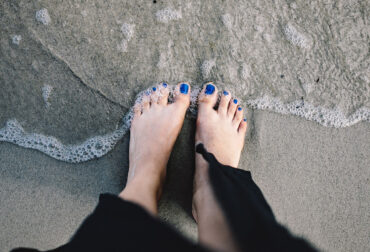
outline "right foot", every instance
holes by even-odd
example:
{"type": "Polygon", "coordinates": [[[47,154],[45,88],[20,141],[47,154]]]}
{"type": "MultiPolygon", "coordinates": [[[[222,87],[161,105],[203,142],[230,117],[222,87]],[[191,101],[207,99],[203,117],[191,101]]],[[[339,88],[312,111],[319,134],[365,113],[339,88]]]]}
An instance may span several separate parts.
{"type": "MultiPolygon", "coordinates": [[[[218,96],[217,88],[213,84],[209,83],[204,87],[199,96],[197,126],[195,140],[196,143],[202,143],[207,151],[213,154],[220,163],[234,167],[237,167],[240,159],[240,155],[243,148],[247,125],[246,121],[243,117],[243,110],[238,104],[238,100],[232,97],[230,93],[226,91],[222,93],[219,105],[217,110],[214,109],[218,96]]],[[[192,212],[194,217],[198,224],[200,242],[213,248],[222,251],[238,251],[237,247],[233,239],[225,218],[213,193],[208,175],[208,163],[203,158],[201,154],[197,153],[195,159],[196,164],[194,180],[192,212]]]]}

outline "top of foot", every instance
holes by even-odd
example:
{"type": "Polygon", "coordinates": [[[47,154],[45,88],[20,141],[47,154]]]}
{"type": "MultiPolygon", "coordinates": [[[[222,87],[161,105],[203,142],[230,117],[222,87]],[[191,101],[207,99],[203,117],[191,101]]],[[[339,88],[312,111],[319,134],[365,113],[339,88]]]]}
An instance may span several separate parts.
{"type": "Polygon", "coordinates": [[[174,94],[174,103],[168,103],[169,87],[166,83],[161,83],[145,94],[140,103],[135,104],[134,109],[134,114],[131,125],[130,134],[129,159],[129,170],[127,184],[128,185],[134,180],[150,180],[155,184],[153,190],[161,191],[161,187],[165,176],[167,163],[175,141],[178,136],[183,124],[185,114],[190,102],[190,85],[187,83],[180,83],[176,86],[174,94]]]}
{"type": "Polygon", "coordinates": [[[243,109],[239,104],[238,99],[234,97],[227,91],[222,92],[218,108],[214,110],[218,97],[217,87],[212,83],[207,83],[203,88],[199,96],[196,138],[196,143],[202,142],[209,153],[213,153],[220,163],[234,167],[238,166],[241,152],[243,148],[245,135],[247,128],[247,123],[243,116],[243,109]]]}
{"type": "MultiPolygon", "coordinates": [[[[208,152],[212,153],[220,163],[234,167],[238,166],[247,128],[247,123],[243,116],[243,110],[237,99],[232,97],[230,93],[226,91],[222,91],[220,102],[216,111],[215,107],[218,97],[217,87],[211,83],[207,83],[203,88],[199,96],[196,136],[196,143],[203,143],[208,152]]],[[[195,172],[193,188],[193,198],[192,211],[194,218],[198,223],[199,237],[200,242],[209,247],[219,251],[238,251],[238,247],[227,224],[226,220],[213,192],[208,174],[209,165],[199,153],[195,154],[195,172]]]]}

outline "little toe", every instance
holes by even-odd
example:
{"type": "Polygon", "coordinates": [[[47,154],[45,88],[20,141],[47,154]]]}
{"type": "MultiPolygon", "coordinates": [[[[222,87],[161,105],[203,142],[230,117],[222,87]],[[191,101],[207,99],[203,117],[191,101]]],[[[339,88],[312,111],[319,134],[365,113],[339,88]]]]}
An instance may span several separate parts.
{"type": "Polygon", "coordinates": [[[221,96],[218,108],[218,113],[224,115],[226,115],[228,108],[228,107],[231,97],[230,93],[227,91],[223,91],[221,95],[221,96]]]}
{"type": "Polygon", "coordinates": [[[238,106],[238,101],[239,103],[238,99],[234,98],[232,98],[231,100],[230,98],[228,109],[227,115],[232,119],[234,118],[235,112],[238,106]]]}
{"type": "Polygon", "coordinates": [[[240,135],[241,133],[243,137],[245,136],[247,129],[247,120],[245,117],[240,123],[238,128],[238,132],[240,135]]]}
{"type": "Polygon", "coordinates": [[[135,103],[134,107],[133,108],[133,114],[131,122],[132,125],[134,125],[137,120],[138,120],[142,113],[142,107],[140,103],[135,103]]]}
{"type": "Polygon", "coordinates": [[[150,107],[150,102],[151,98],[150,95],[150,91],[147,90],[144,95],[141,102],[142,111],[143,113],[149,109],[150,107]]]}
{"type": "Polygon", "coordinates": [[[168,84],[164,82],[157,87],[157,88],[159,91],[158,104],[163,105],[167,105],[168,101],[169,91],[168,84]]]}
{"type": "Polygon", "coordinates": [[[237,106],[237,109],[236,109],[234,117],[232,123],[237,127],[238,127],[243,118],[243,110],[241,106],[237,106]]]}
{"type": "Polygon", "coordinates": [[[199,106],[201,107],[203,106],[214,107],[217,101],[218,95],[217,87],[212,83],[210,82],[204,85],[202,90],[199,95],[198,100],[199,106]]]}
{"type": "Polygon", "coordinates": [[[185,107],[188,107],[190,103],[190,85],[187,83],[186,82],[182,82],[177,85],[175,90],[174,95],[175,104],[181,105],[185,107]]]}
{"type": "Polygon", "coordinates": [[[140,103],[136,103],[133,108],[133,117],[136,118],[140,116],[141,114],[141,105],[140,103]]]}

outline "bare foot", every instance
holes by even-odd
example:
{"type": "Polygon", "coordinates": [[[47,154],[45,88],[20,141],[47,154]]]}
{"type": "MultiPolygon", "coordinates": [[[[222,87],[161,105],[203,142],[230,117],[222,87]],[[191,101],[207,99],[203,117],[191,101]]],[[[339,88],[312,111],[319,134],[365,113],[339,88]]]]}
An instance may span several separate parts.
{"type": "MultiPolygon", "coordinates": [[[[238,100],[232,97],[230,93],[226,91],[222,93],[219,105],[217,110],[214,109],[218,95],[217,89],[214,84],[208,83],[203,89],[199,96],[197,127],[195,139],[197,143],[203,143],[207,151],[214,154],[216,158],[221,164],[237,167],[240,159],[240,155],[243,148],[245,135],[247,128],[247,124],[245,119],[243,119],[243,110],[238,104],[238,100]]],[[[233,238],[220,207],[213,194],[208,175],[208,164],[199,153],[196,153],[196,167],[194,179],[193,200],[193,215],[198,224],[199,238],[200,242],[214,249],[221,251],[238,251],[238,248],[233,238]]]]}
{"type": "Polygon", "coordinates": [[[127,182],[125,189],[120,193],[120,197],[133,201],[141,205],[155,215],[157,212],[157,203],[162,191],[162,186],[165,178],[167,163],[174,144],[183,124],[185,114],[190,102],[190,85],[186,83],[182,83],[176,86],[174,103],[168,104],[169,89],[166,83],[152,88],[152,92],[145,96],[140,104],[136,104],[134,108],[134,115],[131,126],[130,135],[129,160],[129,170],[127,182]]]}

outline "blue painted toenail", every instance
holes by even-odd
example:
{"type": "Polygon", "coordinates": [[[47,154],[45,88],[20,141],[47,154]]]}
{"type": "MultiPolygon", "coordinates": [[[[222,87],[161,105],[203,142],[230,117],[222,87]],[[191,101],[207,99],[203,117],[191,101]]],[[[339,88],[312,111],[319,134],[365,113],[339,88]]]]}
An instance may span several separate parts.
{"type": "Polygon", "coordinates": [[[156,90],[156,87],[152,87],[152,89],[155,93],[156,90]]]}
{"type": "Polygon", "coordinates": [[[242,107],[238,107],[238,111],[241,111],[242,109],[242,107]]]}
{"type": "Polygon", "coordinates": [[[180,92],[183,94],[187,94],[189,89],[189,88],[188,84],[184,83],[183,82],[180,86],[180,92]]]}
{"type": "Polygon", "coordinates": [[[242,120],[245,122],[248,120],[245,118],[242,120]]]}
{"type": "Polygon", "coordinates": [[[227,96],[229,93],[227,91],[223,91],[223,95],[227,96]]]}
{"type": "Polygon", "coordinates": [[[214,93],[215,89],[215,86],[211,84],[207,84],[205,91],[206,96],[207,95],[210,95],[214,93]]]}
{"type": "Polygon", "coordinates": [[[163,82],[165,83],[162,83],[162,86],[165,88],[168,86],[167,83],[163,82]]]}
{"type": "Polygon", "coordinates": [[[237,104],[239,102],[237,101],[239,100],[235,99],[233,100],[234,104],[237,104]]]}

